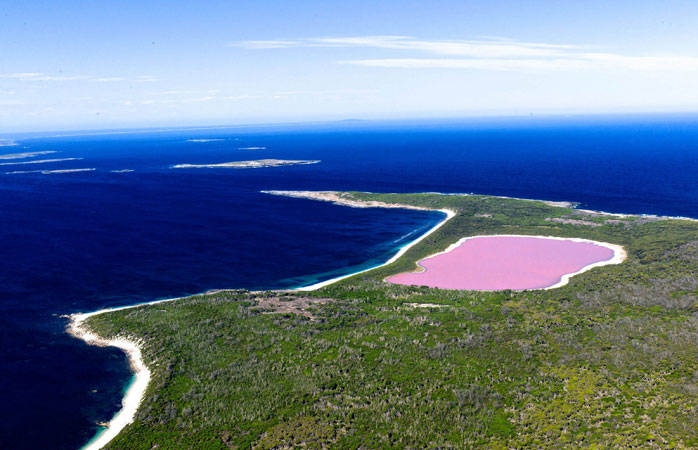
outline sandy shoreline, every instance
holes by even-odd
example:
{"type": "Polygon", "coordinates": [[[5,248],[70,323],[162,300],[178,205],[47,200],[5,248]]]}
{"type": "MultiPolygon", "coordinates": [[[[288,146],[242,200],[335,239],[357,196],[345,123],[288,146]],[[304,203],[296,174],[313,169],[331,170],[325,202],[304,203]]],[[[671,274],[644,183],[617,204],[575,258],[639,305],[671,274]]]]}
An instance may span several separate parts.
{"type": "MultiPolygon", "coordinates": [[[[84,323],[88,318],[108,312],[133,308],[178,300],[187,297],[178,297],[113,308],[108,308],[88,313],[79,313],[70,315],[69,333],[91,345],[112,346],[122,349],[128,356],[130,364],[134,372],[134,381],[127,390],[123,400],[123,407],[108,423],[107,428],[99,433],[80,450],[98,450],[114,438],[124,427],[133,422],[150,380],[150,371],[143,361],[139,342],[124,336],[109,340],[99,337],[84,327],[84,323]]],[[[299,291],[313,291],[350,277],[393,263],[415,245],[440,228],[455,215],[454,211],[447,209],[438,210],[401,204],[392,204],[375,201],[366,202],[345,198],[337,191],[261,191],[268,194],[325,201],[344,206],[363,208],[379,207],[443,212],[446,216],[443,220],[415,240],[402,247],[396,254],[383,264],[321,282],[295,289],[299,291]]],[[[603,265],[617,264],[627,259],[627,254],[621,246],[593,241],[588,241],[598,244],[603,244],[614,250],[614,257],[610,260],[592,264],[573,274],[566,274],[558,284],[544,289],[552,289],[567,284],[572,276],[603,265]]],[[[228,289],[204,291],[204,294],[228,290],[228,289]]],[[[460,245],[461,241],[450,246],[446,251],[455,246],[460,245]]],[[[557,239],[573,239],[555,237],[557,239]]],[[[561,206],[561,203],[551,206],[561,206]]]]}
{"type": "MultiPolygon", "coordinates": [[[[138,341],[123,337],[109,340],[99,337],[83,326],[88,318],[105,313],[178,300],[187,297],[178,297],[118,307],[107,308],[88,313],[78,313],[68,316],[70,320],[68,328],[68,333],[90,345],[105,346],[111,346],[121,349],[127,354],[130,365],[134,373],[134,381],[127,390],[122,402],[123,407],[108,423],[106,429],[100,432],[81,448],[81,450],[99,450],[109,442],[124,428],[134,420],[136,412],[142,400],[150,380],[150,371],[144,363],[138,341]]],[[[350,277],[394,262],[413,246],[420,242],[439,228],[454,216],[456,212],[449,210],[435,210],[413,207],[406,205],[378,204],[381,202],[373,202],[369,205],[354,202],[340,203],[341,199],[326,200],[352,207],[384,207],[406,209],[413,209],[443,212],[447,217],[415,240],[405,245],[391,258],[383,264],[353,273],[292,290],[303,291],[313,291],[350,277]]],[[[202,294],[224,291],[228,289],[208,290],[202,294]]]]}
{"type": "Polygon", "coordinates": [[[159,300],[120,307],[108,308],[88,313],[77,313],[69,316],[70,322],[67,330],[69,334],[84,341],[89,345],[116,347],[125,352],[134,375],[134,380],[128,388],[122,401],[122,407],[108,423],[105,429],[100,431],[87,443],[80,450],[99,450],[109,442],[124,428],[134,420],[136,412],[139,407],[151,378],[150,370],[143,361],[139,342],[125,337],[118,337],[114,339],[105,339],[93,333],[84,326],[84,322],[89,318],[104,313],[177,300],[185,297],[159,300]]]}
{"type": "Polygon", "coordinates": [[[454,211],[447,209],[443,209],[439,210],[431,210],[442,212],[447,216],[440,222],[418,238],[402,247],[400,249],[394,256],[384,263],[365,269],[352,273],[307,286],[297,288],[294,290],[303,291],[313,291],[350,277],[363,273],[391,264],[407,252],[412,247],[440,228],[442,226],[455,215],[454,211]]]}
{"type": "MultiPolygon", "coordinates": [[[[380,202],[381,201],[362,201],[350,199],[343,196],[341,191],[306,191],[264,190],[259,192],[274,195],[330,202],[338,205],[361,208],[368,208],[373,207],[406,209],[435,211],[432,209],[414,206],[380,202]]],[[[679,220],[698,221],[698,218],[694,218],[682,216],[666,216],[647,214],[613,213],[609,212],[575,208],[579,203],[573,202],[541,200],[515,197],[500,196],[481,194],[457,193],[425,192],[418,192],[421,194],[429,194],[453,196],[475,196],[536,202],[540,202],[549,206],[571,209],[572,210],[595,215],[622,218],[628,218],[632,217],[656,219],[659,220],[679,220]]],[[[372,192],[363,192],[370,194],[372,192]]]]}

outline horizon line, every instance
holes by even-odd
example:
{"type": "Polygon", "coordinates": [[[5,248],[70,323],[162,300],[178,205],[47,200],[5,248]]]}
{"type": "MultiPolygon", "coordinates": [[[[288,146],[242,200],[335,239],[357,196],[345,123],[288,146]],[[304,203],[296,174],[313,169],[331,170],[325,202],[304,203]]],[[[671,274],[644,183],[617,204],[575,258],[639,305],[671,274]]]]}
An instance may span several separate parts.
{"type": "Polygon", "coordinates": [[[536,119],[614,117],[649,117],[672,116],[698,116],[698,108],[694,110],[675,111],[599,112],[574,112],[514,113],[467,115],[440,116],[426,117],[422,116],[387,118],[353,118],[318,120],[251,122],[216,125],[158,125],[138,127],[125,126],[110,128],[73,128],[59,129],[51,128],[17,132],[5,131],[0,131],[0,139],[7,140],[58,137],[93,136],[102,135],[152,133],[174,131],[187,131],[210,130],[238,128],[267,128],[297,126],[304,126],[361,123],[367,124],[408,122],[412,121],[423,122],[470,121],[491,121],[513,119],[536,119]]]}

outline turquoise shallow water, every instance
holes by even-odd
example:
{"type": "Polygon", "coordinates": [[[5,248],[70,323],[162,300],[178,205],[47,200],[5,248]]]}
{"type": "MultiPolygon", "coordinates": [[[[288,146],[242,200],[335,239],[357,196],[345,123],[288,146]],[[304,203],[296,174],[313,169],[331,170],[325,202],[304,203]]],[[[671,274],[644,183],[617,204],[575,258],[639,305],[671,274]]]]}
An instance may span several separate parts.
{"type": "Polygon", "coordinates": [[[214,288],[240,287],[254,289],[298,287],[377,265],[442,219],[442,214],[415,211],[347,208],[319,202],[263,195],[259,190],[292,189],[398,192],[466,192],[581,202],[583,207],[618,212],[649,213],[698,217],[698,122],[690,117],[650,117],[460,122],[360,123],[319,126],[216,129],[55,137],[13,137],[19,145],[0,148],[0,154],[24,151],[52,151],[34,159],[84,158],[31,165],[0,166],[0,362],[3,368],[0,386],[0,448],[27,449],[39,448],[74,449],[88,441],[97,429],[94,422],[108,420],[120,406],[121,396],[131,377],[123,354],[115,349],[89,347],[63,333],[66,321],[58,315],[202,292],[214,288]],[[204,164],[263,158],[322,160],[316,165],[240,170],[218,169],[174,170],[169,166],[185,163],[204,164]],[[39,170],[94,168],[91,172],[4,174],[28,168],[39,170]]]}

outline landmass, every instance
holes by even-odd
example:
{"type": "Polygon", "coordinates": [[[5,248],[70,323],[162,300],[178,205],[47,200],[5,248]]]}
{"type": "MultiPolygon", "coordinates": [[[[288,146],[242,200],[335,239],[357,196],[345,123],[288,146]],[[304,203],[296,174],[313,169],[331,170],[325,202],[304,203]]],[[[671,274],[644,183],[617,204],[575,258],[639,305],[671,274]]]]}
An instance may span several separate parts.
{"type": "MultiPolygon", "coordinates": [[[[56,151],[38,151],[36,152],[26,152],[20,153],[6,154],[0,155],[0,160],[19,159],[23,159],[41,155],[56,153],[56,151]]],[[[7,144],[10,145],[17,145],[15,144],[7,144]]]]}
{"type": "Polygon", "coordinates": [[[84,172],[95,171],[95,168],[77,168],[75,169],[71,169],[49,170],[39,170],[19,171],[5,172],[5,174],[28,174],[32,173],[51,174],[59,174],[80,172],[84,172]]]}
{"type": "Polygon", "coordinates": [[[10,162],[6,162],[0,163],[0,166],[11,165],[19,165],[34,164],[49,163],[62,162],[67,161],[82,160],[82,158],[71,157],[73,158],[65,158],[51,159],[39,160],[23,161],[15,162],[17,161],[10,162]]]}
{"type": "Polygon", "coordinates": [[[322,161],[316,160],[289,160],[267,159],[260,159],[262,160],[242,161],[238,161],[213,164],[181,164],[173,165],[172,168],[259,168],[285,166],[315,164],[322,161]]]}
{"type": "Polygon", "coordinates": [[[331,191],[290,191],[268,190],[260,191],[266,194],[329,202],[340,205],[358,208],[373,208],[375,207],[384,208],[407,209],[429,211],[438,209],[415,205],[366,199],[358,199],[355,193],[331,191]]]}
{"type": "Polygon", "coordinates": [[[0,147],[4,147],[17,146],[18,144],[14,141],[10,139],[0,139],[0,147]]]}
{"type": "MultiPolygon", "coordinates": [[[[71,316],[71,332],[89,342],[104,345],[133,344],[137,350],[128,350],[133,365],[149,371],[142,399],[127,393],[124,411],[132,411],[131,417],[109,421],[107,449],[197,448],[226,449],[337,448],[341,449],[406,448],[572,449],[581,448],[696,448],[698,439],[698,222],[682,219],[626,215],[610,216],[537,201],[473,195],[379,194],[352,192],[272,192],[290,197],[289,202],[314,199],[355,207],[400,207],[445,211],[444,220],[395,258],[374,269],[316,285],[317,289],[261,292],[218,290],[186,298],[71,316]],[[628,257],[620,264],[597,267],[572,277],[567,284],[554,289],[481,291],[440,289],[387,283],[386,278],[417,269],[416,262],[443,251],[464,237],[480,235],[552,236],[609,243],[624,248],[628,257]]],[[[136,386],[142,386],[143,374],[136,369],[136,386]]]]}

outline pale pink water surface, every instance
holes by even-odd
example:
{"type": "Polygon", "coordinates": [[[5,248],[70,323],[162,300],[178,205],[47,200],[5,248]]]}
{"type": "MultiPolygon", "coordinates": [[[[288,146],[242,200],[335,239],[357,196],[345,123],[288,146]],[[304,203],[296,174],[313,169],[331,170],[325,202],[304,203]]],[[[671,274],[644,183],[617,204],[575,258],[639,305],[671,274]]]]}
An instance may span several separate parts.
{"type": "Polygon", "coordinates": [[[577,272],[588,265],[612,259],[615,253],[612,249],[589,242],[582,242],[545,238],[509,236],[484,236],[469,239],[451,251],[422,260],[418,264],[426,270],[422,272],[404,273],[389,277],[386,281],[396,284],[429,286],[446,289],[491,290],[511,289],[516,290],[546,288],[559,283],[563,275],[577,272]]]}

